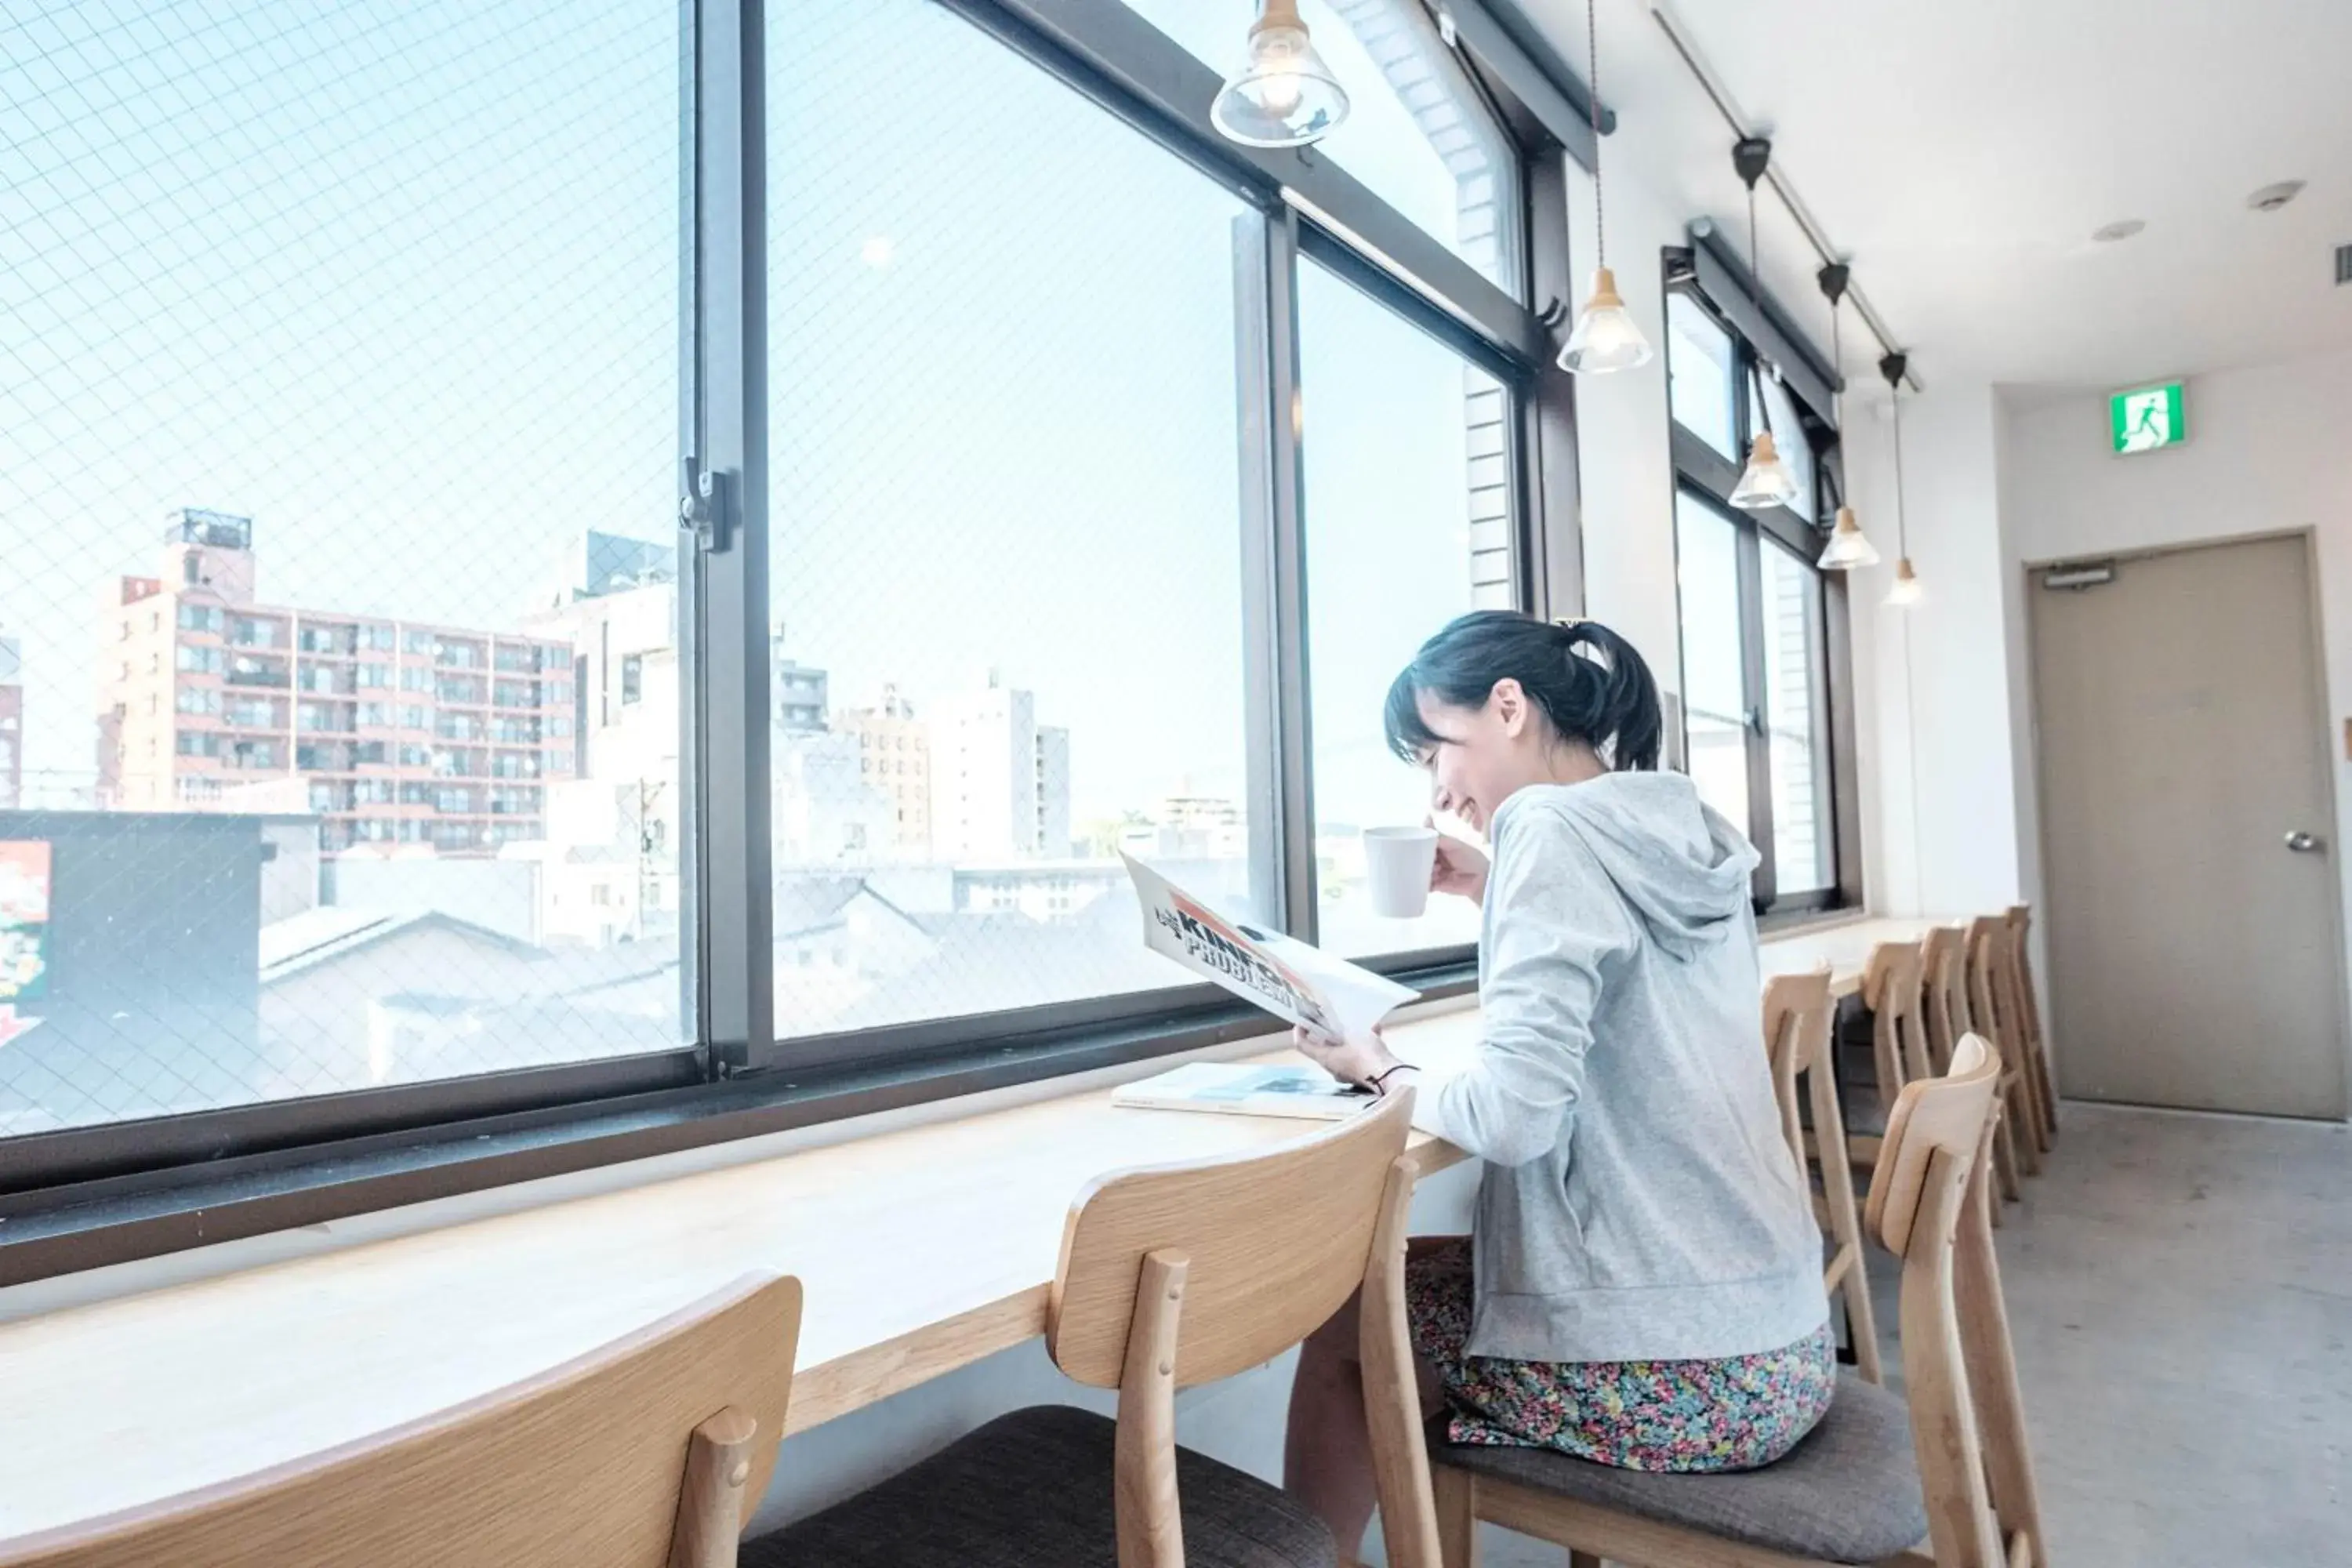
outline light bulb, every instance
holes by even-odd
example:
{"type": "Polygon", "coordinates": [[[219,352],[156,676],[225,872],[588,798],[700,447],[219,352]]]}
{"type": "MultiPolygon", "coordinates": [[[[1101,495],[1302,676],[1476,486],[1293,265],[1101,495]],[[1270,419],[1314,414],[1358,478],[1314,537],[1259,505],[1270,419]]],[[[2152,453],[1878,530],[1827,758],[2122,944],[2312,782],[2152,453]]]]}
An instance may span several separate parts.
{"type": "Polygon", "coordinates": [[[1296,0],[1267,0],[1260,17],[1250,32],[1245,64],[1224,82],[1211,107],[1212,122],[1226,139],[1246,145],[1274,148],[1305,145],[1327,136],[1345,120],[1349,110],[1349,96],[1312,45],[1307,26],[1297,18],[1296,0]]]}
{"type": "Polygon", "coordinates": [[[1654,357],[1651,347],[1617,292],[1612,271],[1603,267],[1594,272],[1591,291],[1557,362],[1562,369],[1580,374],[1603,374],[1637,367],[1654,357]]]}
{"type": "Polygon", "coordinates": [[[1732,506],[1744,510],[1760,510],[1789,505],[1796,497],[1798,488],[1778,453],[1769,430],[1759,431],[1752,443],[1748,461],[1728,500],[1732,506]]]}
{"type": "Polygon", "coordinates": [[[1905,556],[1899,560],[1895,578],[1885,602],[1891,606],[1908,608],[1921,602],[1924,593],[1908,557],[1905,556]]]}
{"type": "Polygon", "coordinates": [[[1832,537],[1817,563],[1822,570],[1839,571],[1876,564],[1881,558],[1863,532],[1852,507],[1842,506],[1838,510],[1832,537]]]}
{"type": "Polygon", "coordinates": [[[1305,84],[1295,71],[1283,70],[1272,73],[1259,79],[1255,87],[1256,102],[1265,112],[1278,119],[1286,119],[1296,112],[1304,97],[1305,84]]]}

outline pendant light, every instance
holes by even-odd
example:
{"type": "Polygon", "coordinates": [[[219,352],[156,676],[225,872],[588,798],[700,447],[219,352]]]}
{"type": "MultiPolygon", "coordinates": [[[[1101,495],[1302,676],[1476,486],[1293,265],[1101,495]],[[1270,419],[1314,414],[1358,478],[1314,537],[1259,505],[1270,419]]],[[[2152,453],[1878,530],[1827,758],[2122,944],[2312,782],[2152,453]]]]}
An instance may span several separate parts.
{"type": "Polygon", "coordinates": [[[1277,148],[1303,146],[1323,139],[1343,122],[1349,110],[1349,95],[1314,47],[1295,0],[1262,0],[1257,19],[1249,30],[1244,65],[1224,82],[1211,106],[1211,119],[1219,132],[1233,142],[1250,146],[1277,148]]]}
{"type": "MultiPolygon", "coordinates": [[[[1853,507],[1845,503],[1843,489],[1831,539],[1817,563],[1823,570],[1843,570],[1876,564],[1880,557],[1862,531],[1853,507]]],[[[1842,301],[1850,280],[1850,270],[1843,263],[1833,263],[1822,268],[1818,279],[1832,308],[1832,421],[1838,425],[1841,443],[1844,426],[1843,417],[1842,301]]]]}
{"type": "MultiPolygon", "coordinates": [[[[1761,407],[1754,410],[1759,426],[1752,439],[1748,462],[1728,499],[1731,506],[1750,511],[1787,506],[1796,498],[1797,485],[1780,458],[1761,407]]],[[[1755,187],[1769,165],[1770,143],[1764,138],[1746,137],[1734,145],[1734,166],[1747,186],[1751,303],[1759,318],[1762,316],[1755,187]]]]}
{"type": "Polygon", "coordinates": [[[1605,258],[1605,210],[1601,161],[1600,96],[1596,12],[1598,0],[1587,0],[1589,68],[1588,89],[1592,132],[1596,229],[1595,266],[1590,294],[1557,361],[1561,369],[1579,374],[1596,374],[1639,367],[1653,358],[1653,350],[1625,306],[1605,258]]]}
{"type": "Polygon", "coordinates": [[[1890,605],[1907,608],[1920,602],[1924,594],[1907,553],[1907,522],[1905,507],[1900,418],[1902,383],[1907,372],[1907,355],[1899,351],[1887,353],[1880,362],[1880,370],[1891,386],[1893,415],[1893,436],[1898,542],[1898,561],[1895,576],[1885,601],[1890,605]]]}

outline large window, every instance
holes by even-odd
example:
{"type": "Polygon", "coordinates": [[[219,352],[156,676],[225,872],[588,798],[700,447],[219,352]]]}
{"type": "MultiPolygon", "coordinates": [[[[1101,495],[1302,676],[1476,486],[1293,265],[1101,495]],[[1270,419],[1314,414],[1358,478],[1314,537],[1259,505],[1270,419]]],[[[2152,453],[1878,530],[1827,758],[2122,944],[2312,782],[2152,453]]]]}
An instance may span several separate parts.
{"type": "Polygon", "coordinates": [[[1677,425],[1704,440],[1709,447],[1727,459],[1738,458],[1735,362],[1737,346],[1731,333],[1687,292],[1676,290],[1667,296],[1667,361],[1672,416],[1677,425]]]}
{"type": "Polygon", "coordinates": [[[1535,65],[1455,45],[1416,0],[1309,0],[1310,21],[1357,102],[1344,132],[1307,155],[1240,149],[1208,132],[1204,111],[1248,18],[1150,0],[690,0],[217,8],[200,0],[131,0],[13,20],[0,69],[0,1220],[99,1175],[168,1189],[197,1161],[296,1164],[361,1136],[462,1184],[494,1118],[525,1117],[532,1161],[610,1159],[614,1096],[643,1128],[814,1116],[1227,1038],[1255,1015],[1146,952],[1123,858],[1148,860],[1219,907],[1442,986],[1467,984],[1475,921],[1466,905],[1399,923],[1363,913],[1357,830],[1423,815],[1427,782],[1380,745],[1380,697],[1418,642],[1461,610],[1573,590],[1572,548],[1545,574],[1518,560],[1573,471],[1570,418],[1526,279],[1567,275],[1557,161],[1527,161],[1508,125],[1574,145],[1581,122],[1504,94],[1535,65]]]}
{"type": "Polygon", "coordinates": [[[1832,820],[1824,592],[1819,571],[1776,539],[1765,539],[1759,549],[1759,591],[1764,655],[1764,721],[1769,749],[1776,890],[1783,898],[1822,892],[1833,886],[1835,878],[1834,825],[1832,820]]]}
{"type": "Polygon", "coordinates": [[[597,627],[625,614],[647,646],[670,647],[678,383],[679,21],[675,5],[587,0],[562,5],[220,6],[152,0],[12,17],[0,59],[0,616],[21,658],[0,668],[0,714],[22,713],[22,748],[0,793],[0,1134],[30,1133],[679,1047],[694,1038],[675,972],[682,941],[676,837],[677,702],[624,731],[590,719],[580,753],[548,738],[602,682],[597,627]],[[355,693],[389,685],[394,664],[465,741],[426,753],[422,727],[355,693]]]}
{"type": "Polygon", "coordinates": [[[1324,268],[1309,264],[1299,275],[1311,712],[1319,928],[1324,944],[1349,955],[1461,943],[1477,937],[1478,909],[1459,898],[1435,898],[1418,921],[1386,920],[1370,910],[1360,834],[1365,827],[1419,824],[1430,808],[1430,782],[1424,771],[1397,760],[1386,747],[1381,721],[1387,688],[1425,638],[1467,610],[1514,605],[1508,466],[1509,397],[1495,378],[1324,268]]]}
{"type": "Polygon", "coordinates": [[[1146,859],[1204,897],[1242,905],[1249,894],[1234,224],[1245,210],[1234,195],[931,0],[789,0],[795,47],[770,52],[771,178],[771,599],[779,654],[817,694],[803,712],[780,714],[772,742],[777,1035],[811,1035],[1162,987],[1185,977],[1144,948],[1122,853],[1146,859]],[[877,94],[863,62],[889,58],[896,89],[877,94]]]}
{"type": "Polygon", "coordinates": [[[1682,693],[1687,768],[1704,797],[1736,826],[1747,828],[1751,824],[1748,737],[1756,721],[1748,689],[1740,563],[1741,530],[1713,505],[1685,490],[1677,499],[1678,580],[1682,637],[1682,693]]]}
{"type": "Polygon", "coordinates": [[[1764,856],[1756,888],[1762,909],[1790,910],[1832,906],[1844,897],[1842,874],[1853,847],[1841,844],[1833,694],[1842,678],[1830,641],[1832,595],[1842,609],[1843,584],[1813,565],[1825,538],[1815,521],[1834,509],[1834,439],[1824,418],[1807,412],[1766,360],[1686,285],[1669,294],[1668,363],[1674,430],[1683,700],[1687,765],[1704,797],[1754,841],[1764,856]],[[1760,511],[1735,510],[1727,501],[1753,432],[1769,427],[1800,491],[1790,506],[1760,511]]]}
{"type": "MultiPolygon", "coordinates": [[[[1422,0],[1301,0],[1299,11],[1317,48],[1349,94],[1349,117],[1316,149],[1515,297],[1524,292],[1524,237],[1518,157],[1462,60],[1443,43],[1439,26],[1422,0]]],[[[1243,57],[1253,6],[1193,0],[1128,0],[1129,5],[1220,74],[1234,70],[1243,57]]]]}

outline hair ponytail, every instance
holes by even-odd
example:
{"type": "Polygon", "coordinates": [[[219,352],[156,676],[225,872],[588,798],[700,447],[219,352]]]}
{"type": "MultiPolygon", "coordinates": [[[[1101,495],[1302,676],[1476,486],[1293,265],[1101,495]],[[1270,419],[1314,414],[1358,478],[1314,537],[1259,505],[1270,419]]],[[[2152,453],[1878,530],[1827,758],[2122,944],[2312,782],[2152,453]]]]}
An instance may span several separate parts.
{"type": "Polygon", "coordinates": [[[1391,687],[1384,713],[1388,744],[1402,759],[1412,761],[1439,739],[1420,718],[1419,699],[1425,692],[1455,708],[1482,708],[1499,681],[1514,679],[1562,739],[1587,745],[1613,771],[1651,771],[1659,764],[1663,731],[1662,709],[1655,681],[1637,649],[1616,632],[1592,620],[1544,621],[1515,611],[1477,611],[1457,618],[1427,641],[1391,687]]]}

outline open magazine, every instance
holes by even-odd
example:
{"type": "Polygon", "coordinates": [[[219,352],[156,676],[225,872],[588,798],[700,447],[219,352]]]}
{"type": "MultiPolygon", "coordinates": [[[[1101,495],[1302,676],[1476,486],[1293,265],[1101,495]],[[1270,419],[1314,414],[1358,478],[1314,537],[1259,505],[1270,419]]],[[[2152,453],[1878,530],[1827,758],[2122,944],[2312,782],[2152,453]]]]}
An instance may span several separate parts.
{"type": "MultiPolygon", "coordinates": [[[[1288,937],[1227,919],[1149,867],[1128,856],[1126,863],[1141,903],[1146,946],[1275,1016],[1337,1039],[1361,1036],[1419,992],[1288,937]]],[[[1277,1068],[1240,1064],[1193,1064],[1119,1090],[1114,1103],[1139,1107],[1324,1118],[1346,1115],[1364,1100],[1310,1063],[1277,1068]]]]}

